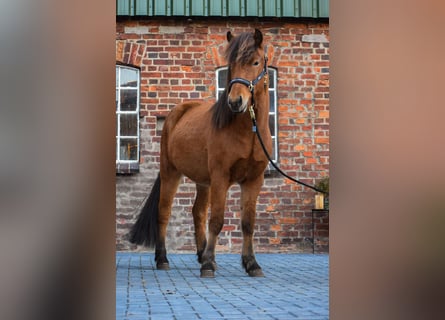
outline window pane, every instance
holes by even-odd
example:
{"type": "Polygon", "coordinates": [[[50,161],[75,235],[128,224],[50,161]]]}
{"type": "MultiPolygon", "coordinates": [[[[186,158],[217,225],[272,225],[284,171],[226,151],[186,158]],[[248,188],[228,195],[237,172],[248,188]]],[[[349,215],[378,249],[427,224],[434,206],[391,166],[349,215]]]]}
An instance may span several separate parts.
{"type": "Polygon", "coordinates": [[[275,100],[274,91],[269,91],[269,96],[270,108],[270,112],[275,112],[275,100]]]}
{"type": "Polygon", "coordinates": [[[123,136],[137,136],[138,127],[137,126],[137,115],[135,114],[121,114],[120,117],[120,135],[123,136]]]}
{"type": "Polygon", "coordinates": [[[269,115],[269,123],[270,131],[272,136],[275,136],[275,116],[273,115],[269,115]]]}
{"type": "Polygon", "coordinates": [[[118,104],[119,90],[116,90],[116,110],[118,110],[118,104]]]}
{"type": "Polygon", "coordinates": [[[275,86],[275,70],[271,69],[268,69],[269,77],[269,88],[273,89],[275,86]]]}
{"type": "Polygon", "coordinates": [[[119,77],[119,72],[120,68],[118,67],[116,67],[116,87],[120,86],[119,85],[119,80],[120,82],[119,77]]]}
{"type": "Polygon", "coordinates": [[[123,111],[136,111],[137,105],[137,90],[130,90],[126,89],[128,90],[121,90],[121,103],[120,110],[123,111]]]}
{"type": "Polygon", "coordinates": [[[272,138],[272,152],[271,156],[272,160],[277,161],[277,151],[275,147],[276,145],[276,138],[274,138],[276,137],[272,138]]]}
{"type": "Polygon", "coordinates": [[[119,139],[116,138],[115,148],[116,150],[115,149],[116,153],[116,160],[119,160],[119,155],[120,157],[119,152],[119,139]]]}
{"type": "Polygon", "coordinates": [[[137,87],[137,83],[138,75],[137,70],[134,70],[125,68],[121,68],[120,81],[121,88],[122,87],[137,87]]]}
{"type": "Polygon", "coordinates": [[[137,154],[138,150],[137,145],[137,139],[121,139],[120,144],[119,150],[120,160],[137,160],[137,154]]]}
{"type": "Polygon", "coordinates": [[[227,73],[228,75],[227,69],[220,69],[218,73],[218,87],[224,89],[226,87],[227,81],[227,73]]]}

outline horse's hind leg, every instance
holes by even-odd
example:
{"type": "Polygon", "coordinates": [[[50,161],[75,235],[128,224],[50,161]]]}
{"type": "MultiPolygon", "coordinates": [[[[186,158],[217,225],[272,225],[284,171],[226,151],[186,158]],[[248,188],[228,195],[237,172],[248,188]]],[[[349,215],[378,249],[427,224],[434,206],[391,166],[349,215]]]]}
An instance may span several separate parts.
{"type": "Polygon", "coordinates": [[[204,186],[196,184],[197,193],[195,201],[192,210],[194,222],[195,232],[195,238],[196,242],[198,259],[199,263],[202,263],[202,255],[206,246],[207,242],[206,237],[206,225],[208,213],[209,193],[209,187],[204,186]]]}
{"type": "Polygon", "coordinates": [[[170,170],[167,172],[161,172],[161,187],[159,205],[158,228],[158,238],[156,243],[155,258],[157,269],[164,270],[169,270],[169,262],[167,258],[167,253],[165,244],[166,242],[166,238],[168,222],[171,214],[171,209],[173,200],[180,181],[181,175],[180,173],[174,170],[170,170]]]}
{"type": "Polygon", "coordinates": [[[262,185],[263,179],[261,175],[261,177],[253,181],[244,182],[241,186],[241,191],[242,213],[241,220],[243,236],[242,259],[242,264],[249,276],[256,277],[265,276],[255,258],[253,247],[253,237],[256,214],[256,201],[262,185]]]}

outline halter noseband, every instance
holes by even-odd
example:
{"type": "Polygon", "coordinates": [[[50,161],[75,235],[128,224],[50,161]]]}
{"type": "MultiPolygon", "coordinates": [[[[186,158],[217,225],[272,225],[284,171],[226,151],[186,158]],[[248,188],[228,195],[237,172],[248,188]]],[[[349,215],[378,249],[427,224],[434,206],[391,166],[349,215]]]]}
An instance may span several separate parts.
{"type": "MultiPolygon", "coordinates": [[[[266,53],[264,57],[264,67],[261,73],[252,81],[247,80],[243,78],[235,78],[230,81],[228,87],[228,92],[230,92],[231,88],[235,83],[239,83],[244,85],[248,87],[248,88],[251,93],[252,107],[254,106],[254,88],[259,81],[268,73],[267,66],[268,59],[267,54],[267,50],[265,50],[266,53]]],[[[266,87],[267,83],[265,79],[264,86],[266,87]]]]}

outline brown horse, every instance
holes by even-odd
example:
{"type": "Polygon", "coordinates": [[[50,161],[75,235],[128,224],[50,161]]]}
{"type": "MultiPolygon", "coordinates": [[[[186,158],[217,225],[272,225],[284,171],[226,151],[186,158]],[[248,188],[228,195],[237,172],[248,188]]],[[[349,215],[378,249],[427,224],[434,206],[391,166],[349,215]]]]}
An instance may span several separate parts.
{"type": "Polygon", "coordinates": [[[269,99],[267,73],[267,58],[263,44],[263,34],[256,28],[253,33],[243,33],[236,37],[227,31],[228,46],[225,53],[228,64],[228,83],[220,99],[213,105],[202,102],[189,102],[180,104],[173,108],[166,119],[161,138],[160,172],[150,195],[130,233],[130,242],[155,247],[155,258],[158,269],[169,269],[165,242],[167,226],[171,213],[172,202],[181,178],[183,174],[195,182],[197,194],[192,210],[194,222],[198,260],[201,264],[201,277],[213,277],[216,269],[215,256],[215,248],[218,236],[223,226],[227,190],[232,184],[237,183],[241,186],[242,229],[243,233],[242,264],[249,276],[264,276],[255,258],[253,246],[253,236],[256,212],[256,203],[264,178],[264,172],[268,161],[252,129],[252,120],[248,110],[252,105],[257,121],[257,128],[260,132],[267,149],[271,152],[272,144],[269,126],[269,99]],[[206,226],[209,202],[211,212],[208,227],[208,241],[206,237],[206,226]]]}

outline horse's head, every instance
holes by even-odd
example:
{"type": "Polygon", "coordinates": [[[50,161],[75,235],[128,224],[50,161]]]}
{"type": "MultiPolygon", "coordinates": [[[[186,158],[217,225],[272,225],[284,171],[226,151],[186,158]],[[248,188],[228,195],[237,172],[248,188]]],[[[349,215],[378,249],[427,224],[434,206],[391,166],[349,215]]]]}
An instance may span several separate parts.
{"type": "Polygon", "coordinates": [[[267,75],[267,59],[263,45],[263,36],[260,30],[255,29],[254,33],[243,33],[236,37],[232,35],[230,31],[227,32],[227,39],[229,43],[226,52],[226,58],[229,64],[228,81],[228,95],[227,102],[232,112],[237,113],[245,112],[249,106],[249,100],[252,105],[253,101],[254,92],[261,92],[266,90],[267,82],[260,81],[263,77],[267,75]]]}

